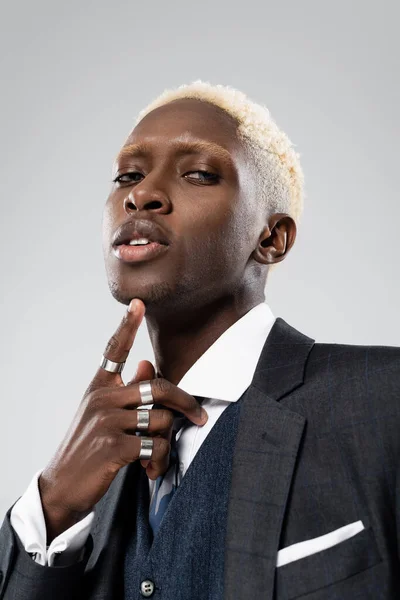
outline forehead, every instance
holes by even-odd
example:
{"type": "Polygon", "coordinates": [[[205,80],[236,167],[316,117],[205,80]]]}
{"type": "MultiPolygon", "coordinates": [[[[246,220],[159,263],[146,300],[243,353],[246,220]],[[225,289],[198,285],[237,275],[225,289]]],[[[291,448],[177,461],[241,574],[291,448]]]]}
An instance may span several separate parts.
{"type": "Polygon", "coordinates": [[[230,160],[240,159],[242,148],[237,136],[237,124],[233,117],[221,109],[209,103],[195,99],[179,99],[157,108],[146,115],[130,133],[117,158],[121,157],[133,150],[140,150],[145,147],[165,151],[166,149],[185,152],[190,150],[191,145],[195,151],[204,151],[216,154],[223,160],[230,160]]]}

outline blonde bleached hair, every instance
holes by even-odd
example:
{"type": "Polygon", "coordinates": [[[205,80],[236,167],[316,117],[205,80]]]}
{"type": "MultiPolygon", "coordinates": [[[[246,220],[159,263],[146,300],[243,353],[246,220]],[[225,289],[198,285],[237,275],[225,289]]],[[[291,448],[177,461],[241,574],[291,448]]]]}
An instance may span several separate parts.
{"type": "Polygon", "coordinates": [[[271,214],[276,212],[289,214],[298,225],[303,208],[304,194],[304,177],[299,157],[287,135],[279,129],[266,106],[254,102],[244,93],[232,87],[220,84],[214,85],[199,79],[189,84],[184,84],[174,89],[166,89],[155,99],[139,112],[135,126],[151,111],[172,101],[184,98],[193,98],[208,102],[222,109],[237,121],[237,135],[248,154],[254,169],[256,192],[271,214]]]}

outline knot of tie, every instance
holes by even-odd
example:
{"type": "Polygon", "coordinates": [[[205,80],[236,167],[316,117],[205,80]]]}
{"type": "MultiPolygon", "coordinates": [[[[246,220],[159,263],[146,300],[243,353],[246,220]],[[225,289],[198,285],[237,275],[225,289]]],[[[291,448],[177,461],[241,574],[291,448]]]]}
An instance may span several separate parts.
{"type": "MultiPolygon", "coordinates": [[[[182,413],[172,409],[168,409],[174,413],[174,420],[171,438],[171,447],[169,465],[169,469],[172,465],[176,465],[175,479],[175,483],[178,483],[177,476],[178,478],[179,459],[177,449],[177,442],[176,438],[178,433],[183,428],[189,423],[192,422],[182,413]]],[[[194,396],[194,397],[201,406],[206,397],[194,396]]],[[[154,404],[152,409],[165,409],[165,406],[160,404],[154,404]]]]}

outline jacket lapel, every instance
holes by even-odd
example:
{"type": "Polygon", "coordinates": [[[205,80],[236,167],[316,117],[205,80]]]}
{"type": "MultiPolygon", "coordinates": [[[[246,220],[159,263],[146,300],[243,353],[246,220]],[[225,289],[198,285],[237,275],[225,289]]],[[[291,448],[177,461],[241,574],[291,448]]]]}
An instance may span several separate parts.
{"type": "Polygon", "coordinates": [[[278,547],[284,513],[299,447],[306,419],[278,402],[282,397],[302,385],[307,357],[315,341],[290,326],[282,318],[277,318],[264,346],[251,384],[246,393],[241,412],[235,450],[229,504],[225,551],[225,575],[224,600],[260,597],[272,600],[278,547]]]}

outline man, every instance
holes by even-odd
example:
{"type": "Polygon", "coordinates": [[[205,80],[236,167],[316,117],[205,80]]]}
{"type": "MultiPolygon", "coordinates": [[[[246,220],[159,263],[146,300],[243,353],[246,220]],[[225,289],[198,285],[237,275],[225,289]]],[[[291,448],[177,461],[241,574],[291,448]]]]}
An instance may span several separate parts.
{"type": "Polygon", "coordinates": [[[265,109],[232,88],[197,81],[165,92],[143,111],[115,161],[113,185],[105,207],[103,224],[104,256],[111,294],[129,309],[107,345],[99,367],[83,397],[74,420],[50,463],[35,475],[25,494],[8,510],[0,534],[0,568],[2,576],[0,598],[7,600],[58,599],[105,600],[128,598],[199,599],[384,599],[400,597],[399,554],[400,349],[394,347],[321,344],[272,315],[263,295],[269,269],[285,258],[294,243],[303,197],[303,177],[297,153],[265,109]],[[134,378],[125,385],[120,374],[144,316],[154,351],[155,365],[141,360],[134,378]]]}

